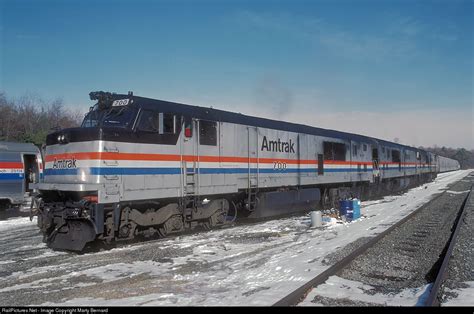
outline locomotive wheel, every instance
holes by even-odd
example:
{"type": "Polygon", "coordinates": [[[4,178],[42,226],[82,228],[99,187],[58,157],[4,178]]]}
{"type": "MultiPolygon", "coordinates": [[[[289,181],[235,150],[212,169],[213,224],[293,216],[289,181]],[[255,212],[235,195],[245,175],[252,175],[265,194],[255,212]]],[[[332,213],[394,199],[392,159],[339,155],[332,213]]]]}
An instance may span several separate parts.
{"type": "Polygon", "coordinates": [[[210,230],[214,227],[219,225],[223,225],[225,222],[226,218],[226,214],[223,210],[219,210],[217,211],[206,220],[208,221],[203,222],[202,225],[205,230],[210,230]]]}
{"type": "Polygon", "coordinates": [[[212,229],[211,223],[210,221],[210,217],[208,220],[201,223],[201,227],[202,226],[204,230],[208,231],[212,229]]]}
{"type": "Polygon", "coordinates": [[[166,237],[168,234],[176,232],[180,232],[184,230],[183,217],[180,215],[173,215],[164,223],[158,228],[158,233],[160,237],[166,237]]]}
{"type": "Polygon", "coordinates": [[[133,239],[136,233],[136,229],[137,225],[133,221],[129,221],[128,225],[122,222],[122,223],[119,229],[119,239],[123,240],[132,239],[133,239]]]}
{"type": "Polygon", "coordinates": [[[158,232],[159,237],[162,238],[166,237],[167,235],[166,231],[165,231],[164,227],[159,227],[157,232],[158,232]]]}

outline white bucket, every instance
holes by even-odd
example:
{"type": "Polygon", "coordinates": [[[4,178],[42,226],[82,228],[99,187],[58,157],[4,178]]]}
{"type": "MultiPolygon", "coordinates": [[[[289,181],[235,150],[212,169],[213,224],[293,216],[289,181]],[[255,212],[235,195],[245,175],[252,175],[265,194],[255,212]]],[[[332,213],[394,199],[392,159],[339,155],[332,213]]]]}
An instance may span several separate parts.
{"type": "Polygon", "coordinates": [[[311,219],[311,226],[312,228],[317,227],[322,227],[322,216],[321,211],[311,211],[311,215],[310,213],[311,219]]]}

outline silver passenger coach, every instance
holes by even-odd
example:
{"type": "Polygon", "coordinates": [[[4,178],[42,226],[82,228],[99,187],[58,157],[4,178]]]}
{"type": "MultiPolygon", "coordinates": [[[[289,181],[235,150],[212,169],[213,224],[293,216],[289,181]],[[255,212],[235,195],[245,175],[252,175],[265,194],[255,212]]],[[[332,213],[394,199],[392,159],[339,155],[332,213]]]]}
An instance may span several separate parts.
{"type": "Polygon", "coordinates": [[[25,206],[29,205],[31,199],[30,192],[33,192],[29,186],[30,183],[38,183],[42,174],[42,161],[40,151],[34,144],[26,143],[4,142],[0,142],[0,209],[21,205],[25,206]]]}

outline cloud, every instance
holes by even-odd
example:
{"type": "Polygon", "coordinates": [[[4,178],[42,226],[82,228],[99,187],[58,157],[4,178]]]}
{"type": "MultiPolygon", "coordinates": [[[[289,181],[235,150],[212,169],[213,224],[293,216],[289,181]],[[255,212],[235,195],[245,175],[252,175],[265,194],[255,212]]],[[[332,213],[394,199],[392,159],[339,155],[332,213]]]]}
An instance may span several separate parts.
{"type": "Polygon", "coordinates": [[[443,42],[452,42],[457,40],[459,36],[459,29],[450,21],[439,21],[435,24],[429,24],[421,21],[410,16],[390,16],[387,18],[391,21],[388,28],[388,33],[398,37],[415,40],[420,40],[424,39],[443,42]]]}
{"type": "Polygon", "coordinates": [[[335,24],[320,18],[294,15],[284,12],[268,12],[260,13],[249,11],[240,11],[235,15],[235,20],[242,25],[258,30],[278,33],[282,35],[290,36],[327,49],[331,54],[351,59],[357,59],[382,61],[394,58],[411,58],[418,55],[421,49],[419,39],[424,38],[429,40],[448,41],[453,41],[457,39],[457,31],[454,26],[443,23],[439,25],[431,25],[409,16],[403,16],[387,15],[386,22],[379,26],[378,32],[356,31],[347,24],[335,24]]]}
{"type": "Polygon", "coordinates": [[[473,115],[472,110],[451,110],[442,109],[438,110],[420,110],[393,112],[368,112],[356,111],[350,112],[301,114],[295,111],[288,115],[288,120],[308,125],[365,135],[392,141],[398,137],[401,144],[413,146],[444,146],[457,148],[462,147],[469,149],[474,149],[474,138],[473,115]]]}
{"type": "Polygon", "coordinates": [[[287,109],[283,117],[276,112],[271,110],[264,106],[233,103],[225,108],[216,108],[235,112],[237,107],[240,113],[247,115],[296,123],[316,127],[341,131],[369,136],[394,142],[395,137],[399,139],[399,143],[415,147],[422,146],[443,146],[457,148],[463,147],[467,149],[474,149],[474,111],[470,109],[440,109],[418,110],[407,110],[396,112],[351,111],[329,112],[327,106],[319,105],[316,98],[313,108],[306,104],[297,103],[296,96],[293,106],[287,109]]]}
{"type": "Polygon", "coordinates": [[[390,18],[391,22],[388,27],[388,32],[392,34],[407,36],[411,37],[419,35],[426,31],[427,25],[420,22],[412,17],[406,16],[399,16],[401,17],[396,17],[390,18]]]}

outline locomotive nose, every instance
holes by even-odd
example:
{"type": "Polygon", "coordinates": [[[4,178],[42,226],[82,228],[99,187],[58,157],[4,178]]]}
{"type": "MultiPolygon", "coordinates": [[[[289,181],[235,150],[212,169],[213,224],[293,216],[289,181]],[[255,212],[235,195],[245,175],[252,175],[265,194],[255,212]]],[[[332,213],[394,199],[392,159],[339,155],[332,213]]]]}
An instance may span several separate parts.
{"type": "Polygon", "coordinates": [[[62,250],[82,251],[87,243],[93,241],[96,236],[95,228],[92,222],[83,215],[83,210],[79,204],[68,204],[72,207],[65,207],[62,203],[55,206],[44,206],[38,209],[38,217],[37,224],[44,236],[43,240],[50,248],[62,250]]]}

